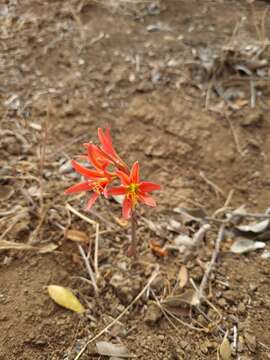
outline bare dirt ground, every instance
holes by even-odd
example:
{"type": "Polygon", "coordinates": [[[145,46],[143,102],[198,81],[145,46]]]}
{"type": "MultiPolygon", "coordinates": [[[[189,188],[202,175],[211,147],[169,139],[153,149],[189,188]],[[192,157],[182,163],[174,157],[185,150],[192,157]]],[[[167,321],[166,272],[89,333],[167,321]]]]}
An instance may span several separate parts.
{"type": "MultiPolygon", "coordinates": [[[[0,7],[0,119],[1,123],[0,154],[0,240],[33,246],[34,250],[6,250],[0,246],[0,360],[35,359],[74,359],[86,341],[100,331],[125,309],[146,284],[156,264],[160,265],[160,275],[151,288],[160,300],[176,289],[179,268],[184,265],[195,284],[199,285],[212,253],[217,232],[214,224],[201,247],[188,255],[173,250],[167,257],[161,258],[152,253],[148,242],[155,239],[161,246],[172,244],[178,233],[167,226],[173,220],[181,222],[180,215],[173,210],[177,207],[203,207],[210,214],[223,206],[230,191],[234,190],[230,206],[236,208],[244,203],[250,212],[263,213],[270,202],[270,135],[269,43],[270,27],[266,1],[255,1],[252,8],[245,0],[216,1],[174,0],[113,6],[114,2],[84,1],[22,1],[3,1],[0,7]],[[96,229],[73,214],[69,216],[65,206],[67,201],[83,214],[84,196],[66,197],[63,190],[78,180],[68,165],[69,159],[82,152],[82,144],[86,141],[96,141],[97,126],[111,126],[115,146],[130,164],[138,159],[142,166],[143,178],[162,184],[162,192],[156,195],[158,207],[150,210],[143,207],[139,233],[139,260],[135,262],[126,256],[129,228],[119,226],[120,206],[111,200],[111,212],[99,203],[88,216],[100,224],[99,264],[101,277],[99,282],[100,294],[95,297],[75,243],[66,239],[63,233],[67,226],[86,232],[93,242],[96,229]],[[72,288],[87,308],[87,315],[80,316],[56,305],[48,296],[46,288],[50,283],[72,288]],[[252,52],[261,51],[256,61],[250,61],[252,52]]],[[[131,355],[141,359],[217,359],[217,349],[228,329],[230,343],[237,334],[237,347],[232,358],[244,360],[270,358],[270,332],[269,257],[262,258],[263,249],[239,255],[229,251],[232,240],[228,235],[222,244],[216,268],[207,285],[208,298],[221,316],[220,320],[210,304],[202,304],[201,311],[185,306],[177,308],[177,316],[183,323],[171,319],[174,325],[159,313],[153,296],[142,296],[116,324],[99,339],[125,344],[131,355]]],[[[81,356],[82,360],[99,358],[93,341],[81,356]]],[[[186,234],[195,229],[184,227],[186,234]]],[[[264,237],[267,251],[269,237],[264,237]]]]}

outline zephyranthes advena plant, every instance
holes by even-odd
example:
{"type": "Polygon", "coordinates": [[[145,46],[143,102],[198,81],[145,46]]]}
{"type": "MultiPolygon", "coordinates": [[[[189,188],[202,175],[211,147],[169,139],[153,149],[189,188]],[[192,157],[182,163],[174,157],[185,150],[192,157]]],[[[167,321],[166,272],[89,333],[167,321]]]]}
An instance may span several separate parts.
{"type": "Polygon", "coordinates": [[[131,169],[128,166],[121,158],[114,149],[109,128],[104,133],[103,129],[99,128],[98,135],[100,142],[99,146],[90,143],[84,144],[86,150],[86,154],[79,157],[89,162],[90,168],[81,165],[76,161],[72,159],[72,165],[75,171],[84,177],[85,181],[72,186],[65,191],[67,194],[90,191],[92,194],[86,205],[86,210],[90,210],[93,205],[99,196],[103,196],[107,198],[111,195],[123,195],[124,199],[122,205],[122,214],[125,219],[131,219],[132,229],[132,241],[129,254],[135,256],[136,254],[136,222],[137,214],[136,210],[140,202],[152,207],[156,206],[156,202],[149,194],[151,191],[160,190],[160,186],[157,184],[140,180],[140,169],[138,161],[135,161],[131,169]]]}

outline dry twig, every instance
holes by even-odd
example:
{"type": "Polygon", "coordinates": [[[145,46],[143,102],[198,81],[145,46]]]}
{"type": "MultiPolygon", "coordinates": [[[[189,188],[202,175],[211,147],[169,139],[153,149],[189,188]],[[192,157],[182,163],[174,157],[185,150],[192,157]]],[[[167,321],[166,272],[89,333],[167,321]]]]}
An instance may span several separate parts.
{"type": "Polygon", "coordinates": [[[212,272],[213,268],[216,263],[217,259],[220,249],[220,245],[222,240],[224,236],[225,226],[225,224],[221,224],[221,226],[220,226],[217,238],[214,252],[213,252],[211,260],[204,274],[199,290],[199,294],[198,296],[200,301],[204,296],[204,294],[207,283],[211,272],[212,272]]]}
{"type": "Polygon", "coordinates": [[[217,197],[220,195],[218,194],[222,195],[222,197],[226,198],[226,196],[223,190],[212,181],[207,178],[205,174],[204,174],[201,170],[199,174],[202,179],[215,191],[217,197]]]}
{"type": "Polygon", "coordinates": [[[77,244],[78,248],[78,249],[85,264],[85,266],[87,270],[91,281],[94,288],[95,294],[98,295],[98,289],[96,281],[96,277],[92,269],[88,258],[84,251],[84,250],[80,244],[77,244]]]}

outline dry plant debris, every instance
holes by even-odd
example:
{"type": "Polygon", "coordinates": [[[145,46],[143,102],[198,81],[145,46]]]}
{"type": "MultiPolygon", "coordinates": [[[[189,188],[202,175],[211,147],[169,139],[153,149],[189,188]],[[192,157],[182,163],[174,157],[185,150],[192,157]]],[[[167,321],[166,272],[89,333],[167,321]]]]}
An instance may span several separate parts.
{"type": "MultiPolygon", "coordinates": [[[[253,1],[253,10],[243,2],[205,1],[198,7],[198,1],[87,1],[21,2],[12,0],[0,5],[0,36],[1,40],[0,73],[1,126],[0,155],[0,261],[1,265],[0,320],[4,335],[0,340],[0,358],[18,359],[24,351],[26,358],[46,357],[71,359],[88,358],[99,339],[113,346],[125,346],[128,356],[153,359],[181,358],[204,359],[229,358],[229,344],[232,351],[231,357],[265,359],[269,352],[268,331],[269,213],[261,210],[269,206],[268,126],[269,90],[269,15],[263,1],[253,1]],[[132,161],[131,153],[147,165],[146,175],[161,183],[165,189],[160,196],[160,207],[147,220],[144,209],[138,223],[138,258],[134,263],[126,256],[131,237],[127,222],[120,219],[117,211],[124,198],[111,197],[109,212],[101,201],[93,212],[83,214],[84,198],[76,194],[67,205],[63,192],[67,186],[79,182],[81,178],[72,171],[69,159],[80,152],[79,144],[89,141],[96,128],[110,124],[117,144],[128,161],[132,161]],[[65,289],[74,288],[86,311],[80,316],[54,304],[42,289],[52,283],[62,284],[65,289]],[[231,186],[236,190],[233,200],[227,207],[223,203],[231,186]],[[151,277],[158,263],[159,274],[151,277]],[[244,202],[248,211],[237,207],[244,202]],[[18,322],[18,317],[23,325],[23,335],[18,322]]],[[[93,356],[101,356],[94,348],[93,356]]]]}

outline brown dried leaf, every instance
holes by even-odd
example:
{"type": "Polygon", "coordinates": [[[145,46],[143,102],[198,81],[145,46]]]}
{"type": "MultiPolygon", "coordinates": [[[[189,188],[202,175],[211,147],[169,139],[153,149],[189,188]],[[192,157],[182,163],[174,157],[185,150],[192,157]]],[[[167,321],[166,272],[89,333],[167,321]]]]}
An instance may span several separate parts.
{"type": "Polygon", "coordinates": [[[163,248],[154,240],[150,240],[149,243],[150,248],[154,254],[161,257],[165,257],[168,256],[168,252],[163,246],[163,248]]]}
{"type": "Polygon", "coordinates": [[[86,243],[84,242],[89,242],[89,238],[87,234],[85,232],[78,230],[74,229],[70,229],[66,231],[66,235],[67,239],[68,239],[75,242],[81,242],[86,243]]]}
{"type": "Polygon", "coordinates": [[[193,222],[201,222],[207,215],[207,214],[204,209],[198,208],[192,209],[188,209],[181,207],[176,207],[178,208],[174,208],[173,211],[181,215],[181,219],[184,224],[187,224],[193,222]]]}
{"type": "Polygon", "coordinates": [[[169,296],[162,301],[162,305],[164,305],[170,307],[174,307],[186,305],[195,306],[199,304],[199,299],[197,294],[198,293],[193,290],[189,289],[190,290],[186,290],[183,294],[173,296],[169,296]]]}
{"type": "Polygon", "coordinates": [[[180,288],[184,288],[186,285],[188,281],[188,272],[187,268],[183,265],[182,265],[179,272],[178,276],[178,280],[179,286],[180,288]]]}

